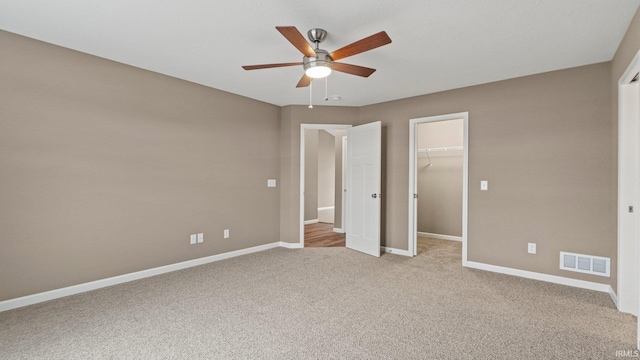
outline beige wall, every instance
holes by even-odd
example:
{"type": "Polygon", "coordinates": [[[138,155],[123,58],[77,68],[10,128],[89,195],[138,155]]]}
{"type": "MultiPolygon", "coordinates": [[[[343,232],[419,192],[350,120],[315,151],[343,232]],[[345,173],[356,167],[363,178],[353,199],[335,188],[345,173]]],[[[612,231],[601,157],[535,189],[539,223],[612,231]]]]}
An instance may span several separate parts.
{"type": "Polygon", "coordinates": [[[95,280],[272,242],[279,241],[279,188],[267,188],[267,179],[279,177],[280,108],[275,106],[80,53],[0,31],[0,195],[0,301],[95,280]],[[189,234],[205,233],[205,244],[189,245],[189,234]],[[231,231],[231,239],[221,238],[226,227],[231,231]]]}
{"type": "MultiPolygon", "coordinates": [[[[463,151],[458,149],[453,151],[436,151],[428,153],[419,152],[417,158],[417,166],[416,170],[418,198],[417,203],[417,232],[462,237],[463,151]]],[[[419,149],[463,146],[463,119],[433,122],[419,124],[417,128],[417,145],[419,149]]]]}
{"type": "Polygon", "coordinates": [[[319,214],[318,208],[329,207],[333,205],[335,195],[334,191],[335,175],[335,137],[324,130],[312,129],[305,129],[305,183],[304,220],[319,220],[319,214]]]}
{"type": "Polygon", "coordinates": [[[610,63],[591,65],[362,107],[360,111],[360,123],[382,120],[385,140],[386,186],[382,189],[386,196],[385,246],[406,250],[408,242],[408,157],[409,119],[469,111],[469,199],[468,260],[483,263],[609,284],[610,279],[559,270],[559,251],[566,251],[610,257],[614,254],[615,223],[610,215],[614,208],[612,201],[612,160],[610,97],[610,63]],[[527,254],[527,242],[537,242],[537,255],[527,254]],[[479,191],[480,180],[489,180],[489,191],[479,191]]]}
{"type": "Polygon", "coordinates": [[[324,130],[318,131],[318,207],[321,208],[334,206],[335,196],[335,137],[331,134],[324,130]]]}
{"type": "Polygon", "coordinates": [[[304,134],[305,138],[305,155],[304,200],[304,220],[318,220],[318,167],[319,141],[319,131],[316,129],[306,129],[304,134]]]}

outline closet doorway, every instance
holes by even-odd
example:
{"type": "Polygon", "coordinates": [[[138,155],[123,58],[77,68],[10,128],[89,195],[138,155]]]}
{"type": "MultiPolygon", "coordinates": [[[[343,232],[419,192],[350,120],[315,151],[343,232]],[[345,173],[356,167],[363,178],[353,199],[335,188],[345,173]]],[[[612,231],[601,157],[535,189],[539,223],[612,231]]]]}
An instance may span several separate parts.
{"type": "Polygon", "coordinates": [[[344,158],[347,130],[352,125],[301,124],[300,207],[300,242],[303,247],[324,247],[345,246],[345,200],[343,195],[344,185],[344,158]]]}
{"type": "Polygon", "coordinates": [[[418,254],[418,236],[423,236],[447,240],[461,241],[463,266],[467,261],[467,243],[468,165],[468,113],[465,112],[410,120],[409,231],[409,252],[414,256],[418,254]]]}

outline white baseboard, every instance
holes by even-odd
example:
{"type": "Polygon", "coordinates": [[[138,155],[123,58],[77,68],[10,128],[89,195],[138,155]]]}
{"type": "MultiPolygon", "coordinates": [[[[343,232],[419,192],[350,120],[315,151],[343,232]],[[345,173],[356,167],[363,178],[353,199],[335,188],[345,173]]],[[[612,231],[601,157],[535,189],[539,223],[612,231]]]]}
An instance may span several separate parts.
{"type": "Polygon", "coordinates": [[[72,295],[145,278],[170,272],[184,269],[252,253],[258,252],[282,246],[283,242],[272,243],[220,254],[149,269],[81,284],[71,286],[8,300],[0,302],[0,312],[72,295]]]}
{"type": "MultiPolygon", "coordinates": [[[[72,295],[145,278],[231,258],[279,247],[291,249],[299,249],[304,247],[299,243],[275,242],[267,244],[178,263],[140,271],[63,288],[3,301],[0,302],[0,312],[72,295]]],[[[603,284],[551,275],[468,261],[463,263],[464,267],[472,268],[548,282],[608,293],[617,307],[618,303],[617,296],[610,285],[603,284]]],[[[381,246],[381,252],[411,257],[410,251],[381,246]]]]}
{"type": "Polygon", "coordinates": [[[615,297],[615,293],[610,285],[575,279],[559,276],[540,273],[517,269],[510,268],[475,262],[468,261],[462,264],[466,267],[483,270],[537,280],[558,284],[581,288],[591,290],[608,293],[617,305],[617,297],[615,297]]]}
{"type": "Polygon", "coordinates": [[[290,249],[300,249],[304,247],[301,243],[293,243],[283,242],[279,242],[279,246],[282,247],[290,249]]]}
{"type": "Polygon", "coordinates": [[[448,235],[429,233],[423,232],[417,232],[417,235],[420,236],[433,238],[445,240],[457,241],[462,242],[463,238],[458,236],[454,236],[448,235]]]}
{"type": "Polygon", "coordinates": [[[609,294],[615,305],[618,310],[619,310],[618,299],[617,295],[611,286],[609,288],[609,294]]]}
{"type": "Polygon", "coordinates": [[[333,232],[340,233],[345,233],[344,229],[340,228],[333,228],[333,232]]]}
{"type": "Polygon", "coordinates": [[[401,250],[399,249],[382,246],[381,247],[381,251],[385,253],[388,253],[410,257],[414,256],[407,250],[401,250]]]}
{"type": "Polygon", "coordinates": [[[319,219],[313,219],[311,220],[306,220],[304,221],[304,225],[314,224],[319,222],[319,219]]]}

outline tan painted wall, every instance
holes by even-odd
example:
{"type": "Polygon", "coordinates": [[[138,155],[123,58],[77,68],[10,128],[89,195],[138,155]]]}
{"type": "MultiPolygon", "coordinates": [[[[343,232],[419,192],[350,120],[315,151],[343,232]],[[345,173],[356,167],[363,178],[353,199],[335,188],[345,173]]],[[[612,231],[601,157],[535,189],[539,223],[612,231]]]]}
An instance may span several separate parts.
{"type": "Polygon", "coordinates": [[[335,167],[335,141],[334,136],[323,130],[313,129],[305,129],[305,185],[304,220],[315,220],[319,219],[319,215],[318,208],[333,206],[334,199],[335,167]]]}
{"type": "Polygon", "coordinates": [[[615,223],[610,215],[614,208],[612,202],[612,161],[610,91],[610,63],[592,65],[547,73],[368,106],[360,108],[360,124],[381,120],[383,128],[386,187],[382,188],[386,195],[384,245],[406,250],[408,242],[408,153],[409,119],[469,111],[469,199],[468,260],[483,263],[605,283],[611,279],[559,270],[559,251],[566,251],[612,257],[615,239],[615,223]],[[538,255],[527,255],[527,242],[537,242],[538,255]],[[481,180],[489,180],[489,191],[481,193],[479,186],[481,180]]]}
{"type": "Polygon", "coordinates": [[[305,198],[304,205],[304,220],[318,220],[318,167],[319,141],[319,131],[316,129],[306,129],[304,134],[305,138],[305,175],[304,180],[305,184],[304,189],[304,194],[305,198]]]}
{"type": "Polygon", "coordinates": [[[279,241],[279,188],[267,188],[267,179],[279,177],[280,108],[275,106],[0,31],[0,198],[0,301],[95,280],[263,244],[279,241]],[[189,245],[189,234],[205,233],[205,244],[189,245]],[[225,228],[231,231],[231,239],[221,239],[225,228]]]}
{"type": "MultiPolygon", "coordinates": [[[[417,203],[417,231],[420,232],[461,237],[462,233],[463,165],[463,150],[418,153],[416,170],[418,198],[417,203]]],[[[419,149],[463,146],[463,119],[418,124],[417,129],[417,145],[419,149]]]]}
{"type": "Polygon", "coordinates": [[[318,207],[320,208],[334,206],[335,196],[335,137],[326,131],[322,130],[318,132],[318,207]]]}
{"type": "MultiPolygon", "coordinates": [[[[626,69],[634,57],[640,49],[640,9],[633,18],[621,43],[614,57],[611,62],[611,125],[612,129],[611,134],[612,144],[611,161],[613,166],[611,174],[613,185],[612,198],[611,200],[614,205],[613,212],[609,215],[617,224],[617,211],[615,205],[617,202],[617,175],[618,169],[617,165],[618,129],[618,82],[626,69]]],[[[617,242],[611,244],[612,246],[611,272],[612,286],[617,292],[617,269],[615,266],[617,263],[617,242]]]]}

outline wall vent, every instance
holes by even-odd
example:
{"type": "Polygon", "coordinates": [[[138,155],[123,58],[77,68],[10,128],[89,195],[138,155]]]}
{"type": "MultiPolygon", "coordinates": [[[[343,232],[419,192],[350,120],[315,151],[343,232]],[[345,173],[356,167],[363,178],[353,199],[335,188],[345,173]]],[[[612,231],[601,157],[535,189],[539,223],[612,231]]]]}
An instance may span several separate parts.
{"type": "Polygon", "coordinates": [[[610,258],[564,252],[560,252],[560,269],[608,277],[610,276],[610,258]]]}

